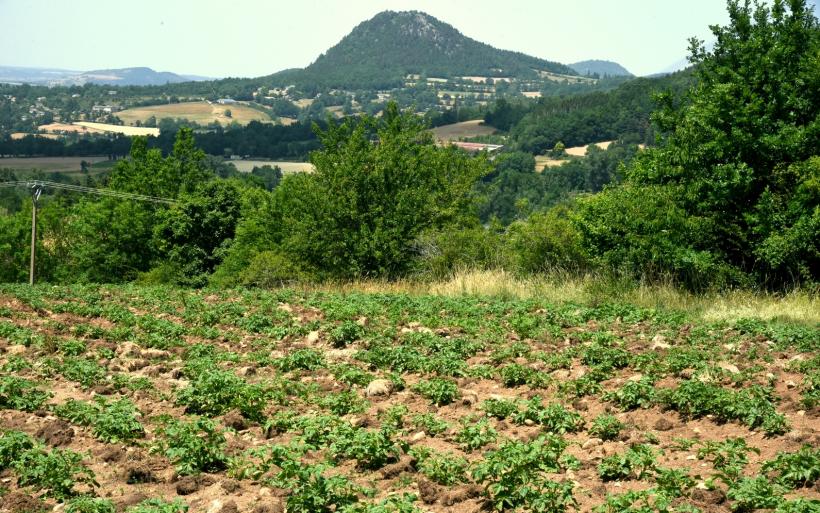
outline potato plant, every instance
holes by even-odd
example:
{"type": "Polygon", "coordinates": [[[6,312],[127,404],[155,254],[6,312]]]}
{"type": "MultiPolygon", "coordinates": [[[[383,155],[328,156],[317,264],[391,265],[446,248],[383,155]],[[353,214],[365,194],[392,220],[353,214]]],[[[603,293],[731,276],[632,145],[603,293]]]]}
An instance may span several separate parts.
{"type": "Polygon", "coordinates": [[[79,513],[199,511],[206,500],[236,501],[239,510],[311,513],[431,513],[497,511],[634,513],[702,511],[800,513],[817,511],[820,456],[817,451],[820,330],[813,326],[745,320],[706,322],[677,312],[618,304],[553,304],[531,299],[265,290],[188,290],[130,285],[61,287],[0,285],[0,465],[4,494],[21,492],[49,508],[79,513]],[[123,505],[122,496],[144,493],[146,499],[123,505]]]}

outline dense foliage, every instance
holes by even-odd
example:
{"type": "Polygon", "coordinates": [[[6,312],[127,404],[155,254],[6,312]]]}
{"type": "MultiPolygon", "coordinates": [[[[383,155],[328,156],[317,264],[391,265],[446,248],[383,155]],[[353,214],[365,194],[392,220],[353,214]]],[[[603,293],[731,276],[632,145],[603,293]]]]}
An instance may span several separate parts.
{"type": "MultiPolygon", "coordinates": [[[[501,268],[526,274],[559,268],[575,272],[597,271],[631,279],[670,280],[694,290],[739,286],[783,287],[816,283],[820,267],[820,153],[818,131],[820,72],[818,23],[801,0],[759,5],[729,1],[730,25],[713,28],[717,41],[711,52],[692,41],[693,70],[664,78],[632,80],[611,91],[525,103],[500,100],[486,113],[486,121],[509,132],[482,136],[506,146],[500,154],[471,156],[454,148],[434,144],[428,123],[459,120],[459,110],[422,117],[389,101],[379,115],[361,115],[314,125],[273,126],[261,123],[198,134],[177,124],[152,141],[136,139],[128,159],[118,161],[109,177],[84,179],[86,184],[171,199],[174,206],[52,195],[42,202],[38,276],[49,281],[149,281],[193,285],[274,285],[292,281],[408,276],[445,277],[460,268],[501,268]],[[317,171],[287,176],[270,167],[243,174],[209,154],[257,153],[296,156],[313,149],[309,156],[317,171]],[[565,145],[614,138],[606,151],[591,144],[585,157],[566,156],[565,145]],[[546,158],[554,159],[541,172],[532,172],[546,158]],[[634,143],[654,139],[646,150],[634,143]],[[653,92],[656,108],[649,123],[653,92]]],[[[0,220],[0,278],[9,281],[24,281],[30,204],[22,193],[2,192],[8,214],[0,220]]],[[[409,88],[422,99],[427,87],[409,88]]]]}
{"type": "Polygon", "coordinates": [[[690,90],[682,106],[670,95],[664,95],[655,119],[663,135],[661,148],[647,152],[627,169],[627,184],[587,200],[581,211],[581,228],[591,253],[608,265],[652,275],[667,273],[694,287],[755,281],[776,285],[816,279],[820,268],[820,193],[818,188],[820,143],[818,132],[820,125],[820,31],[811,10],[801,0],[775,1],[771,7],[729,2],[730,26],[713,28],[717,42],[710,52],[693,39],[691,59],[696,63],[697,85],[690,90]]]}

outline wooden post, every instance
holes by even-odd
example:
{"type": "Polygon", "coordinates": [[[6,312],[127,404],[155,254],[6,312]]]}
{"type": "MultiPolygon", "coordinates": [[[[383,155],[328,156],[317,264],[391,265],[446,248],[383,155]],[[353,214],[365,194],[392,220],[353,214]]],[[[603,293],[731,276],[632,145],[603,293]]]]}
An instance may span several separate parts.
{"type": "Polygon", "coordinates": [[[40,187],[36,187],[32,192],[32,215],[31,238],[30,268],[29,279],[29,285],[33,285],[35,277],[35,263],[36,241],[36,224],[37,204],[41,191],[40,187]]]}

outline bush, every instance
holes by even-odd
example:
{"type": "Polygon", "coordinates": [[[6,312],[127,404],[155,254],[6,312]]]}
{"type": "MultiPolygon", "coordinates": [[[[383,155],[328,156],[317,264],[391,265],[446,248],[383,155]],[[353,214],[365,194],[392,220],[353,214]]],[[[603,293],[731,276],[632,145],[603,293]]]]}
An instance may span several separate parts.
{"type": "Polygon", "coordinates": [[[50,397],[50,393],[42,391],[37,388],[36,384],[28,380],[14,376],[5,376],[0,379],[0,408],[5,409],[16,409],[24,411],[33,411],[41,407],[44,402],[50,397]]]}
{"type": "Polygon", "coordinates": [[[168,502],[162,499],[155,498],[151,499],[148,499],[134,506],[129,507],[126,511],[126,513],[184,513],[188,511],[188,505],[181,499],[176,499],[172,502],[168,502]]]}
{"type": "Polygon", "coordinates": [[[47,452],[44,448],[36,447],[19,455],[13,465],[19,486],[31,486],[44,491],[46,496],[64,499],[76,495],[75,485],[82,484],[89,486],[97,486],[93,472],[82,464],[83,456],[70,450],[56,449],[47,452]]]}
{"type": "Polygon", "coordinates": [[[93,403],[69,399],[67,402],[55,408],[55,414],[77,424],[91,427],[95,437],[104,442],[129,442],[144,436],[144,430],[138,419],[139,412],[130,400],[124,399],[108,402],[103,398],[98,396],[93,403]]]}
{"type": "Polygon", "coordinates": [[[364,334],[364,328],[355,322],[348,320],[333,328],[330,333],[330,340],[334,347],[341,348],[361,338],[364,334]]]}
{"type": "Polygon", "coordinates": [[[624,424],[612,415],[602,414],[596,417],[588,430],[589,434],[600,438],[605,441],[616,439],[621,430],[624,428],[624,424]]]}
{"type": "Polygon", "coordinates": [[[588,260],[583,248],[581,234],[570,219],[571,212],[568,207],[561,206],[542,212],[533,213],[527,219],[513,223],[508,229],[505,246],[515,269],[527,273],[535,273],[556,270],[579,271],[588,267],[588,260]]]}
{"type": "Polygon", "coordinates": [[[276,250],[267,250],[259,253],[252,259],[248,265],[239,275],[239,283],[245,286],[250,286],[266,288],[272,288],[295,282],[305,281],[309,279],[310,273],[306,272],[298,262],[291,257],[286,256],[276,250]]]}
{"type": "Polygon", "coordinates": [[[671,277],[680,284],[695,290],[715,288],[744,281],[739,271],[722,262],[720,255],[712,250],[716,247],[714,220],[687,213],[681,205],[679,197],[684,191],[673,186],[654,186],[638,187],[626,184],[580,200],[576,224],[582,236],[584,250],[590,255],[597,266],[632,277],[662,280],[671,277]]]}
{"type": "Polygon", "coordinates": [[[420,236],[416,245],[419,253],[418,270],[420,274],[435,279],[443,279],[462,269],[488,269],[504,267],[507,262],[505,253],[503,235],[500,231],[501,227],[496,225],[492,225],[487,228],[480,226],[463,227],[434,231],[429,231],[420,236]]]}

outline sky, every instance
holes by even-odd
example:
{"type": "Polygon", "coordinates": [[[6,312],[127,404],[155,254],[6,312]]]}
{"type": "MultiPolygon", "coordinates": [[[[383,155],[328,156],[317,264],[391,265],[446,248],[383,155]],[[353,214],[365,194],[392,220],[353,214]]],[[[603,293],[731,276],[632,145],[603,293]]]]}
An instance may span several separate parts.
{"type": "Polygon", "coordinates": [[[615,60],[635,74],[644,75],[663,71],[686,56],[688,37],[710,40],[709,24],[726,24],[725,0],[367,0],[230,0],[141,0],[133,3],[120,0],[0,0],[0,65],[57,68],[84,71],[98,69],[145,66],[161,71],[217,77],[258,77],[288,68],[305,67],[359,24],[384,10],[421,10],[451,24],[467,36],[499,48],[518,51],[541,58],[566,63],[589,59],[615,60]]]}

